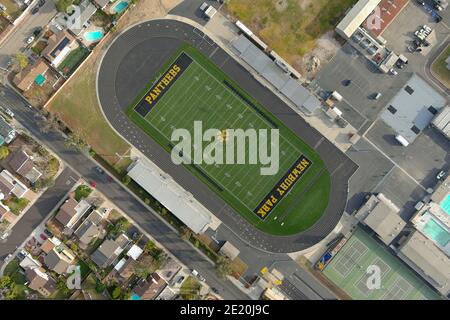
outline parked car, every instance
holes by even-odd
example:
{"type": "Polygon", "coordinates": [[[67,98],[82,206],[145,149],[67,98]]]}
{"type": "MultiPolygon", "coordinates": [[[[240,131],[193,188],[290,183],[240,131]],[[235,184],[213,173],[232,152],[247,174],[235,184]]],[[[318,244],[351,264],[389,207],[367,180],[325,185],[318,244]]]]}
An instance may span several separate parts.
{"type": "Polygon", "coordinates": [[[42,7],[45,3],[47,1],[43,0],[39,0],[38,5],[40,7],[42,7]]]}
{"type": "Polygon", "coordinates": [[[185,277],[184,276],[180,276],[176,282],[176,284],[180,284],[184,281],[185,277]]]}
{"type": "Polygon", "coordinates": [[[39,6],[36,6],[32,8],[31,13],[33,15],[37,13],[38,13],[39,9],[39,6]]]}
{"type": "Polygon", "coordinates": [[[373,99],[375,100],[379,100],[382,96],[383,95],[379,92],[377,92],[373,94],[373,99]]]}
{"type": "Polygon", "coordinates": [[[345,80],[341,83],[345,86],[349,86],[350,85],[352,81],[349,79],[345,80]]]}
{"type": "Polygon", "coordinates": [[[44,231],[45,235],[49,237],[49,238],[53,237],[52,231],[51,233],[48,229],[44,229],[44,231]]]}
{"type": "Polygon", "coordinates": [[[98,173],[103,174],[104,172],[104,171],[101,167],[97,166],[96,165],[95,169],[98,173]]]}
{"type": "Polygon", "coordinates": [[[219,290],[217,288],[213,287],[210,289],[214,292],[212,293],[219,294],[219,290]]]}
{"type": "Polygon", "coordinates": [[[0,5],[0,10],[5,11],[7,10],[5,9],[7,9],[5,5],[1,4],[0,5]]]}
{"type": "Polygon", "coordinates": [[[446,171],[444,170],[442,170],[437,174],[436,179],[439,180],[443,179],[446,175],[446,171]]]}
{"type": "Polygon", "coordinates": [[[35,37],[34,36],[30,36],[26,41],[26,42],[28,45],[32,43],[34,41],[35,37]]]}
{"type": "Polygon", "coordinates": [[[46,241],[48,237],[44,234],[40,234],[40,238],[45,241],[45,239],[46,241]]]}
{"type": "Polygon", "coordinates": [[[14,114],[11,110],[12,109],[6,108],[4,109],[6,110],[4,110],[6,114],[12,118],[14,118],[15,115],[14,114]]]}

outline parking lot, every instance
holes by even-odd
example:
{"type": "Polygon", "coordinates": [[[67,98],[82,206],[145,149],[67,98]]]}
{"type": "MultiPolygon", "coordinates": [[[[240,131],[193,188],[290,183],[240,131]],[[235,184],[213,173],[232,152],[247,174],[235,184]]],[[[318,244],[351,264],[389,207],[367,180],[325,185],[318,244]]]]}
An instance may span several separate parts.
{"type": "Polygon", "coordinates": [[[364,132],[377,117],[387,103],[403,85],[411,75],[409,72],[404,72],[400,70],[398,75],[382,74],[371,62],[361,55],[349,44],[345,44],[332,60],[320,71],[315,81],[323,90],[330,91],[337,90],[345,99],[336,105],[343,113],[343,117],[354,127],[361,132],[364,132]],[[351,84],[347,87],[342,83],[346,80],[352,80],[351,84]],[[379,93],[383,95],[377,100],[373,99],[374,94],[379,93]]]}
{"type": "Polygon", "coordinates": [[[435,176],[442,168],[446,168],[450,162],[450,141],[433,128],[426,128],[417,138],[414,142],[407,147],[404,147],[395,140],[395,132],[382,121],[378,120],[365,136],[394,161],[406,171],[423,186],[426,188],[432,187],[436,184],[435,176]]]}
{"type": "Polygon", "coordinates": [[[411,72],[423,73],[423,66],[427,58],[435,48],[437,46],[442,43],[448,38],[449,30],[444,18],[440,23],[436,23],[434,18],[421,6],[417,4],[417,1],[410,1],[409,3],[385,31],[382,36],[387,42],[387,46],[398,54],[403,54],[409,59],[408,70],[411,72]],[[420,29],[425,24],[433,29],[432,33],[427,39],[432,45],[428,48],[424,48],[422,53],[412,53],[408,51],[408,47],[413,41],[415,37],[414,32],[420,29]]]}

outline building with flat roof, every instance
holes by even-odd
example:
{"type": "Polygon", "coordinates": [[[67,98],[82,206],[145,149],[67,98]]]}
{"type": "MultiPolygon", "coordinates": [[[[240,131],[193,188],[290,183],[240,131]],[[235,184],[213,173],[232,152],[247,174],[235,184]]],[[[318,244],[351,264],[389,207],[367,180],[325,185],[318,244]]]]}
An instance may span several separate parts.
{"type": "Polygon", "coordinates": [[[390,24],[408,3],[410,0],[381,0],[374,11],[364,22],[364,28],[376,37],[380,36],[387,28],[390,24]]]}
{"type": "Polygon", "coordinates": [[[379,4],[382,0],[359,0],[350,10],[337,26],[336,29],[337,33],[346,39],[349,39],[353,34],[363,23],[379,4]]]}
{"type": "Polygon", "coordinates": [[[432,125],[438,130],[446,137],[450,140],[450,106],[445,106],[432,121],[432,125]]]}
{"type": "Polygon", "coordinates": [[[450,293],[450,259],[440,250],[436,247],[432,241],[428,239],[419,231],[413,231],[399,248],[398,256],[404,260],[408,265],[418,273],[444,296],[448,296],[450,293]]]}
{"type": "Polygon", "coordinates": [[[431,195],[431,200],[434,202],[439,204],[446,199],[446,198],[450,193],[450,175],[448,175],[444,181],[440,182],[436,189],[435,190],[431,195]]]}
{"type": "Polygon", "coordinates": [[[198,201],[188,192],[180,186],[168,175],[164,173],[156,166],[146,159],[140,158],[131,165],[128,170],[128,176],[138,184],[151,195],[156,199],[173,214],[195,233],[200,233],[204,232],[212,221],[212,214],[198,201]]]}
{"type": "Polygon", "coordinates": [[[280,62],[276,63],[263,51],[250,41],[246,36],[242,34],[232,41],[232,46],[238,54],[240,58],[253,68],[259,74],[266,80],[275,87],[277,91],[284,95],[288,99],[298,108],[310,114],[314,114],[321,106],[321,102],[303,86],[301,84],[298,80],[290,76],[291,71],[284,63],[280,62]]]}
{"type": "Polygon", "coordinates": [[[381,117],[385,123],[391,127],[396,133],[402,137],[409,143],[413,143],[419,134],[430,124],[432,120],[447,103],[446,99],[420,77],[414,73],[407,82],[391,100],[387,105],[385,110],[382,112],[381,117]]]}
{"type": "Polygon", "coordinates": [[[240,251],[238,248],[233,245],[230,241],[226,241],[222,246],[219,251],[219,253],[223,254],[231,260],[233,260],[239,255],[240,251]]]}
{"type": "Polygon", "coordinates": [[[407,223],[398,215],[400,209],[397,207],[388,199],[383,194],[379,194],[376,196],[372,195],[366,203],[357,211],[356,217],[359,218],[362,223],[370,227],[374,231],[384,244],[389,245],[399,234],[407,223]]]}

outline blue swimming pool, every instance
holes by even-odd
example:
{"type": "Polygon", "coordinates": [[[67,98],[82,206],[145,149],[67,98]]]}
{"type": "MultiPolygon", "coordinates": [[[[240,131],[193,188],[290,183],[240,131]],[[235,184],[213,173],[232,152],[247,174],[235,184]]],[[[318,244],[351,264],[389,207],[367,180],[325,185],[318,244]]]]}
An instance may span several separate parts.
{"type": "Polygon", "coordinates": [[[446,198],[440,203],[440,207],[449,215],[450,215],[450,194],[448,194],[446,198]]]}
{"type": "Polygon", "coordinates": [[[121,1],[113,7],[113,12],[119,14],[125,10],[128,6],[129,5],[128,2],[124,1],[121,1]]]}
{"type": "Polygon", "coordinates": [[[140,296],[139,296],[135,294],[133,294],[130,298],[130,300],[141,300],[140,296]]]}
{"type": "Polygon", "coordinates": [[[89,31],[84,34],[84,38],[88,41],[93,42],[98,41],[102,38],[104,34],[103,31],[99,30],[95,30],[97,31],[89,31]]]}
{"type": "Polygon", "coordinates": [[[431,219],[423,226],[422,232],[439,245],[440,247],[444,248],[450,241],[450,234],[440,225],[435,221],[435,220],[431,219]]]}

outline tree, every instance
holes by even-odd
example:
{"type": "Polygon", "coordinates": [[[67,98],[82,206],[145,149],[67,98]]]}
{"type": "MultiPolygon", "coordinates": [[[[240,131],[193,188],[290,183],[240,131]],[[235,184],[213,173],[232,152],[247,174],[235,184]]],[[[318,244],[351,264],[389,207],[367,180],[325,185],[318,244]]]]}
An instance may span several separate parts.
{"type": "Polygon", "coordinates": [[[10,288],[11,284],[12,286],[12,281],[10,277],[8,276],[4,276],[0,278],[0,289],[5,288],[10,288]]]}
{"type": "Polygon", "coordinates": [[[122,180],[123,184],[127,186],[131,181],[131,180],[130,176],[126,175],[122,178],[122,180]]]}
{"type": "Polygon", "coordinates": [[[10,152],[7,146],[1,146],[0,149],[0,160],[2,160],[6,158],[9,154],[10,152]]]}
{"type": "Polygon", "coordinates": [[[76,201],[80,201],[81,199],[86,198],[91,194],[92,190],[89,186],[83,184],[79,186],[78,186],[75,191],[75,199],[76,201]]]}
{"type": "Polygon", "coordinates": [[[116,300],[119,299],[122,293],[122,291],[120,287],[117,286],[116,285],[112,291],[111,295],[112,299],[116,300]]]}
{"type": "Polygon", "coordinates": [[[57,287],[63,295],[68,296],[71,292],[71,291],[67,286],[66,281],[62,280],[64,279],[59,279],[57,283],[57,287]]]}
{"type": "Polygon", "coordinates": [[[57,158],[53,156],[50,156],[52,157],[48,160],[46,169],[47,175],[51,177],[55,176],[59,169],[60,164],[57,158]]]}
{"type": "Polygon", "coordinates": [[[84,151],[87,147],[87,145],[85,141],[79,136],[73,133],[72,133],[68,135],[64,143],[67,148],[76,150],[80,151],[84,151]]]}
{"type": "Polygon", "coordinates": [[[222,256],[219,256],[216,262],[216,272],[219,277],[220,278],[225,279],[226,277],[232,273],[231,263],[230,259],[227,258],[222,256]]]}
{"type": "Polygon", "coordinates": [[[14,63],[19,70],[19,71],[27,67],[29,62],[28,59],[28,58],[25,54],[21,53],[17,53],[14,57],[14,63]]]}
{"type": "Polygon", "coordinates": [[[67,12],[68,8],[72,5],[73,1],[71,0],[59,0],[55,3],[57,11],[62,12],[67,12]]]}
{"type": "Polygon", "coordinates": [[[130,225],[130,222],[125,218],[123,217],[119,219],[114,223],[115,224],[109,225],[108,230],[110,234],[114,237],[115,237],[125,232],[129,229],[130,225]]]}
{"type": "Polygon", "coordinates": [[[40,179],[35,182],[33,186],[33,190],[35,191],[39,191],[43,189],[48,188],[53,186],[55,182],[53,178],[43,178],[45,179],[40,179]]]}

